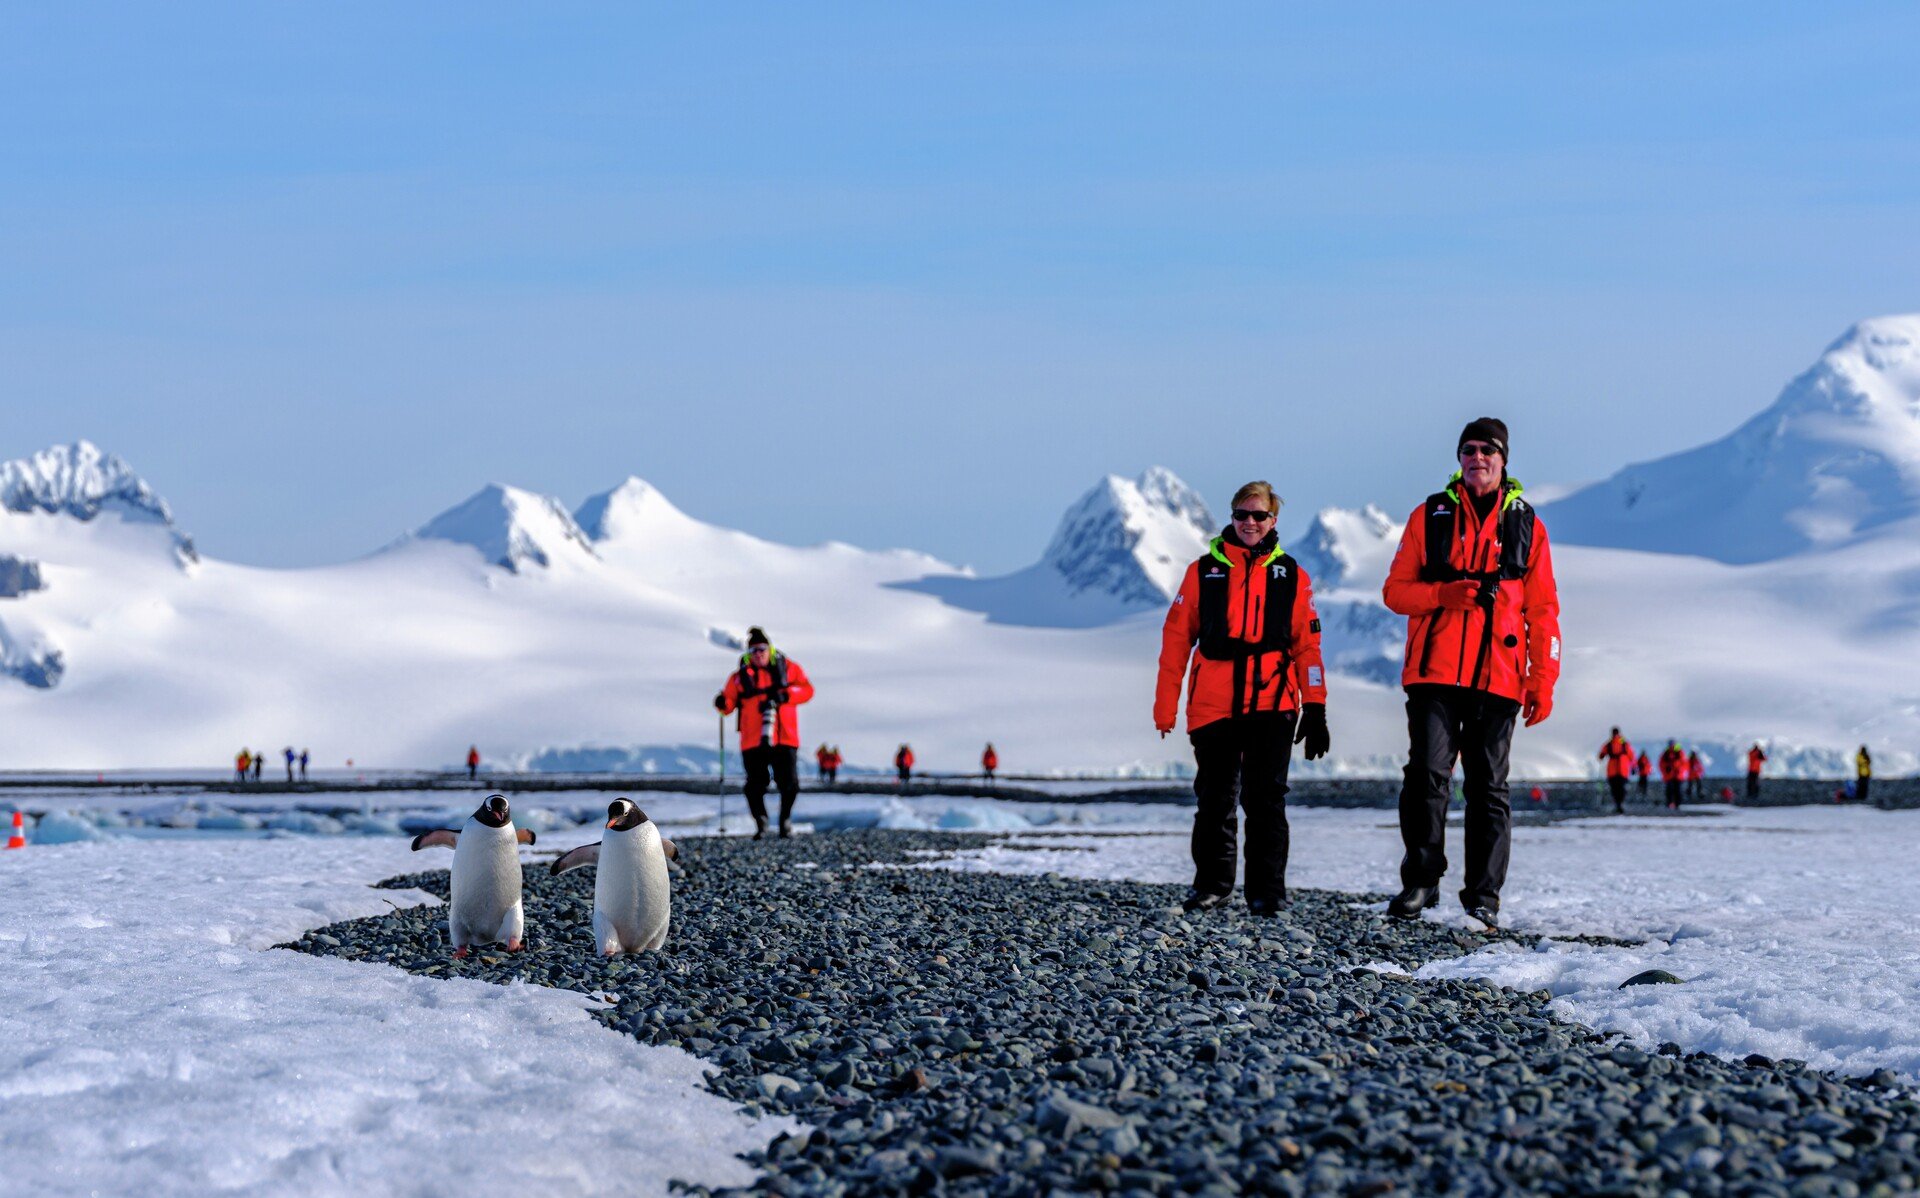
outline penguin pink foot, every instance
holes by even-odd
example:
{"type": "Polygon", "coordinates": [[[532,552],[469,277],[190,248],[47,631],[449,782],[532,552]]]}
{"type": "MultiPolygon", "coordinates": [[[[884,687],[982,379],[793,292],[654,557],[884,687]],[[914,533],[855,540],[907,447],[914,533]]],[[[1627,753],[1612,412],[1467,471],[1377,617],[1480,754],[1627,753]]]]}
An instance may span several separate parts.
{"type": "Polygon", "coordinates": [[[470,951],[469,947],[465,946],[460,946],[454,950],[453,956],[455,960],[464,959],[469,955],[470,951]]]}
{"type": "Polygon", "coordinates": [[[524,947],[523,941],[517,938],[507,940],[507,950],[511,953],[517,953],[523,951],[524,947]]]}

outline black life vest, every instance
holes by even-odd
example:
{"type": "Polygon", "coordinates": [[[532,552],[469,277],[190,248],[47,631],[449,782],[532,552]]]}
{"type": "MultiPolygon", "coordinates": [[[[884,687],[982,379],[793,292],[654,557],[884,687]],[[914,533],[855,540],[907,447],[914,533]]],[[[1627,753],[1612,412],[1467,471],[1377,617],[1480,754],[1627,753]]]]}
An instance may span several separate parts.
{"type": "MultiPolygon", "coordinates": [[[[770,695],[762,693],[760,711],[762,723],[762,745],[772,745],[776,737],[778,705],[771,701],[770,695]]],[[[784,656],[777,650],[770,649],[768,671],[770,677],[769,692],[786,688],[787,682],[784,656]]],[[[752,664],[750,654],[742,656],[738,672],[738,687],[742,698],[755,691],[754,672],[756,668],[752,664]]],[[[744,719],[744,700],[736,711],[736,728],[741,727],[744,719]]]]}
{"type": "Polygon", "coordinates": [[[1221,549],[1221,538],[1215,538],[1209,553],[1198,560],[1198,649],[1202,656],[1215,661],[1237,661],[1274,652],[1288,652],[1292,644],[1292,617],[1298,589],[1298,564],[1278,546],[1258,560],[1249,555],[1248,565],[1265,573],[1267,581],[1262,634],[1256,642],[1231,636],[1228,614],[1229,591],[1234,570],[1248,568],[1232,562],[1221,549]]]}
{"type": "MultiPolygon", "coordinates": [[[[1465,495],[1457,472],[1446,490],[1429,496],[1423,507],[1425,526],[1425,557],[1419,573],[1423,582],[1444,583],[1468,579],[1484,581],[1511,581],[1525,578],[1529,570],[1535,523],[1535,512],[1523,498],[1520,482],[1507,477],[1497,494],[1499,555],[1494,571],[1465,571],[1451,564],[1451,549],[1460,526],[1460,508],[1473,500],[1465,495]]],[[[1483,632],[1470,686],[1479,688],[1492,644],[1492,611],[1483,612],[1483,632]]],[[[1430,664],[1440,620],[1430,619],[1422,650],[1420,669],[1423,675],[1430,664]]]]}
{"type": "Polygon", "coordinates": [[[1461,570],[1452,564],[1450,551],[1457,532],[1461,505],[1471,502],[1456,485],[1429,496],[1424,505],[1425,533],[1425,558],[1420,571],[1421,581],[1443,583],[1469,578],[1480,579],[1494,577],[1504,580],[1517,580],[1525,577],[1529,569],[1535,522],[1533,509],[1522,497],[1519,483],[1508,478],[1505,483],[1498,535],[1500,550],[1496,571],[1475,573],[1461,570]]]}
{"type": "MultiPolygon", "coordinates": [[[[1252,691],[1257,697],[1265,682],[1259,661],[1269,653],[1289,654],[1292,646],[1292,618],[1298,590],[1299,565],[1276,544],[1268,554],[1257,558],[1251,552],[1245,565],[1236,564],[1222,551],[1223,537],[1215,537],[1208,553],[1198,561],[1198,650],[1205,659],[1232,662],[1232,714],[1236,716],[1253,710],[1246,700],[1249,672],[1253,673],[1252,691]],[[1261,636],[1256,642],[1234,636],[1229,631],[1228,608],[1234,571],[1249,568],[1261,571],[1267,577],[1261,636]]],[[[1283,657],[1276,675],[1284,680],[1290,666],[1283,657]]],[[[1276,690],[1276,706],[1285,700],[1285,683],[1276,690]]]]}

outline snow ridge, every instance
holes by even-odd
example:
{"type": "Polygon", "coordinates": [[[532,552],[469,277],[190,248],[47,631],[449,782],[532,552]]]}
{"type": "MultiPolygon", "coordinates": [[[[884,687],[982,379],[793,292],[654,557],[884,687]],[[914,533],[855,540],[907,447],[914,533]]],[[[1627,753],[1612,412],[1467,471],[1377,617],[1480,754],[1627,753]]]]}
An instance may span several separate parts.
{"type": "Polygon", "coordinates": [[[1204,551],[1214,529],[1212,517],[1202,497],[1170,470],[1154,465],[1132,481],[1109,474],[1067,510],[1041,560],[1064,579],[1071,595],[1093,592],[1129,606],[1148,606],[1166,602],[1177,590],[1186,565],[1204,551]]]}
{"type": "Polygon", "coordinates": [[[1732,564],[1749,564],[1845,544],[1876,528],[1920,515],[1920,313],[1862,320],[1831,345],[1815,364],[1789,383],[1772,405],[1722,439],[1675,455],[1632,466],[1541,509],[1556,542],[1697,555],[1732,564]]]}
{"type": "Polygon", "coordinates": [[[116,512],[129,520],[162,524],[172,532],[176,554],[184,565],[199,560],[191,539],[175,526],[168,503],[120,457],[105,451],[83,438],[68,445],[50,447],[25,458],[0,463],[0,507],[15,513],[41,512],[70,516],[83,522],[93,520],[104,511],[116,512]]]}
{"type": "Polygon", "coordinates": [[[594,542],[643,536],[648,530],[671,524],[683,525],[691,521],[658,488],[636,476],[630,476],[614,488],[591,497],[580,506],[574,517],[585,536],[594,542]]]}
{"type": "Polygon", "coordinates": [[[1289,552],[1305,569],[1317,594],[1346,586],[1378,586],[1384,578],[1404,526],[1371,503],[1356,511],[1335,507],[1321,508],[1300,541],[1289,548],[1289,552]]]}
{"type": "Polygon", "coordinates": [[[553,498],[499,484],[489,484],[464,502],[434,518],[413,533],[411,539],[448,541],[477,548],[488,563],[518,574],[531,567],[547,570],[562,561],[584,562],[598,560],[593,545],[563,504],[553,498]]]}

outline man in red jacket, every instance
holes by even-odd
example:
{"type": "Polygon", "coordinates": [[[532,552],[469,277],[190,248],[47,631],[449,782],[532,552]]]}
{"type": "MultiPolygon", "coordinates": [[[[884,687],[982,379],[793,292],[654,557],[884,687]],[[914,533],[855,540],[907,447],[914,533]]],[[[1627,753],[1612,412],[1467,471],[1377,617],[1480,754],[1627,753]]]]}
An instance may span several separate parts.
{"type": "Polygon", "coordinates": [[[1304,740],[1307,759],[1323,757],[1329,746],[1319,625],[1306,572],[1277,545],[1274,524],[1279,502],[1266,482],[1251,482],[1234,494],[1232,523],[1188,569],[1165,619],[1154,709],[1155,726],[1163,737],[1173,729],[1183,678],[1188,686],[1186,724],[1196,759],[1195,792],[1198,803],[1191,843],[1196,878],[1183,906],[1191,912],[1225,904],[1234,888],[1237,848],[1236,789],[1247,818],[1245,893],[1251,913],[1274,917],[1285,904],[1289,832],[1284,806],[1292,744],[1304,740]]]}
{"type": "Polygon", "coordinates": [[[1671,741],[1659,760],[1659,767],[1666,791],[1666,807],[1672,811],[1681,808],[1684,784],[1687,776],[1686,754],[1677,741],[1671,741]]]}
{"type": "Polygon", "coordinates": [[[1403,676],[1410,732],[1410,755],[1400,800],[1400,821],[1405,853],[1401,866],[1402,892],[1388,905],[1391,916],[1413,918],[1437,903],[1439,883],[1447,868],[1444,839],[1453,762],[1457,753],[1465,772],[1465,877],[1459,897],[1471,916],[1495,927],[1510,855],[1509,752],[1516,717],[1530,727],[1549,718],[1561,663],[1559,607],[1546,529],[1507,472],[1508,428],[1498,419],[1480,418],[1465,426],[1455,449],[1460,468],[1445,491],[1433,495],[1411,514],[1382,591],[1387,608],[1410,618],[1403,676]]]}
{"type": "Polygon", "coordinates": [[[755,840],[764,836],[768,821],[764,799],[771,776],[780,793],[779,837],[786,838],[791,834],[790,817],[798,790],[797,757],[799,742],[797,707],[813,698],[814,689],[801,665],[775,650],[763,630],[756,626],[749,631],[747,652],[713,703],[722,714],[739,713],[737,720],[741,750],[746,769],[745,798],[756,825],[755,840]]]}
{"type": "Polygon", "coordinates": [[[1649,784],[1652,768],[1652,761],[1643,749],[1639,754],[1635,764],[1635,770],[1637,779],[1639,796],[1644,800],[1648,797],[1649,784]]]}
{"type": "Polygon", "coordinates": [[[1767,755],[1757,741],[1749,750],[1747,756],[1747,764],[1746,797],[1751,800],[1759,798],[1761,787],[1760,779],[1762,767],[1767,760],[1767,755]]]}
{"type": "Polygon", "coordinates": [[[1634,749],[1622,736],[1619,727],[1614,727],[1608,741],[1602,746],[1598,755],[1606,764],[1606,776],[1611,797],[1617,814],[1624,814],[1624,801],[1627,781],[1632,769],[1634,749]]]}

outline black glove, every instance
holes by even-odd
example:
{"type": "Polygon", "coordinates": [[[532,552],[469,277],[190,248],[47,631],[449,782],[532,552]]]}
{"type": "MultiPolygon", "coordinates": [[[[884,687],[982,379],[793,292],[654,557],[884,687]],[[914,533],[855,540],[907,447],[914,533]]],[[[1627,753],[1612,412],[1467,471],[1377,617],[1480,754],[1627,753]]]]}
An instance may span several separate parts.
{"type": "Polygon", "coordinates": [[[1500,581],[1498,577],[1481,580],[1480,588],[1476,597],[1476,603],[1491,612],[1495,606],[1500,588],[1500,581]]]}
{"type": "Polygon", "coordinates": [[[1305,703],[1302,707],[1294,743],[1305,742],[1304,758],[1308,760],[1315,760],[1326,755],[1330,747],[1330,740],[1326,718],[1325,704],[1321,703],[1305,703]]]}
{"type": "Polygon", "coordinates": [[[772,702],[776,705],[783,705],[787,703],[789,699],[789,690],[785,687],[777,687],[768,692],[772,702]]]}
{"type": "Polygon", "coordinates": [[[716,695],[713,701],[714,707],[724,715],[727,709],[726,696],[722,693],[716,695]]]}

